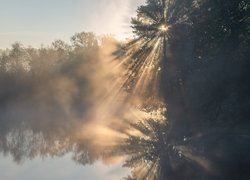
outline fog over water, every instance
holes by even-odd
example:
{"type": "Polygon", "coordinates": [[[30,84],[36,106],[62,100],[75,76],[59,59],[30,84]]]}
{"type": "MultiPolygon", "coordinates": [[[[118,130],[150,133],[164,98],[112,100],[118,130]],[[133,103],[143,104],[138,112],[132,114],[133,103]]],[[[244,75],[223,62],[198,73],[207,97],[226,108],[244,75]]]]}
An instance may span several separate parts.
{"type": "MultiPolygon", "coordinates": [[[[121,17],[128,15],[133,16],[130,23],[134,36],[126,40],[122,40],[111,35],[100,35],[101,31],[85,31],[72,34],[68,41],[55,40],[49,45],[38,47],[26,46],[19,42],[14,43],[8,48],[0,51],[0,169],[4,171],[0,175],[0,179],[100,179],[177,180],[181,179],[208,180],[248,179],[250,175],[249,167],[250,139],[249,107],[250,103],[249,56],[250,47],[249,30],[250,24],[248,16],[250,4],[243,0],[232,1],[194,0],[154,0],[119,3],[109,0],[104,0],[99,4],[88,1],[79,3],[91,7],[108,7],[122,11],[117,22],[123,21],[121,17]],[[137,6],[137,11],[132,13],[133,6],[137,6]]],[[[96,24],[101,17],[93,15],[92,24],[96,24]]],[[[116,11],[105,14],[111,21],[116,11]]],[[[107,31],[113,27],[107,22],[107,31]]],[[[90,24],[86,23],[87,27],[95,27],[90,24]]]]}

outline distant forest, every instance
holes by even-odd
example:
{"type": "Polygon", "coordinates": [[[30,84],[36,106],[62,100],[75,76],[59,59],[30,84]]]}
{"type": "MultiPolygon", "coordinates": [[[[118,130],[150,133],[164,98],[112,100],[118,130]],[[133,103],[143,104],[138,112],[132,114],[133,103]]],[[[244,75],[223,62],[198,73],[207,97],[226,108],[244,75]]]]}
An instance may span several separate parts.
{"type": "MultiPolygon", "coordinates": [[[[14,43],[11,48],[0,52],[0,152],[11,153],[16,161],[21,161],[23,157],[33,157],[38,153],[61,155],[67,151],[68,144],[59,149],[50,149],[58,140],[62,142],[79,129],[79,124],[90,121],[86,117],[98,99],[102,98],[109,90],[115,81],[121,76],[125,77],[124,86],[120,88],[136,99],[135,106],[149,110],[154,102],[156,89],[159,97],[166,106],[164,123],[160,124],[151,119],[147,119],[144,124],[140,122],[130,125],[148,138],[143,138],[132,135],[118,149],[114,154],[130,155],[125,164],[134,170],[143,164],[143,168],[148,167],[148,172],[140,175],[136,170],[129,179],[147,177],[151,172],[157,160],[159,174],[152,179],[186,179],[248,179],[250,174],[250,110],[250,6],[247,0],[178,0],[174,1],[148,0],[146,4],[138,7],[137,16],[131,20],[135,38],[128,42],[120,42],[109,36],[97,37],[94,33],[88,32],[76,33],[71,39],[70,45],[58,39],[48,46],[39,48],[25,47],[20,43],[14,43]],[[8,134],[13,130],[22,127],[32,130],[34,134],[42,132],[48,144],[48,151],[44,150],[39,151],[33,146],[34,153],[26,154],[25,143],[21,145],[15,140],[8,144],[8,134]],[[124,64],[125,73],[115,72],[108,64],[113,61],[124,64]],[[139,99],[143,102],[138,103],[139,99]]],[[[92,163],[99,157],[100,153],[89,140],[83,142],[74,137],[69,137],[74,139],[71,145],[77,143],[75,159],[83,164],[92,163]]],[[[122,128],[116,129],[123,132],[122,128]]],[[[113,105],[110,109],[116,109],[113,105]]]]}

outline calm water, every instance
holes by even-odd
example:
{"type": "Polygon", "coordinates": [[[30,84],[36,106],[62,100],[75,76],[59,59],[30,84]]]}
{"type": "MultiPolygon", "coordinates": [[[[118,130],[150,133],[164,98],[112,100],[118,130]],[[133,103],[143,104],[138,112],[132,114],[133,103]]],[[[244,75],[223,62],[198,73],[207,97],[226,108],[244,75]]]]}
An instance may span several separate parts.
{"type": "MultiPolygon", "coordinates": [[[[168,0],[148,0],[146,5],[138,7],[137,15],[131,23],[135,33],[134,40],[124,44],[110,37],[100,37],[90,32],[75,33],[70,44],[58,40],[47,47],[35,48],[27,48],[19,43],[14,43],[9,50],[3,51],[0,56],[0,180],[24,180],[43,179],[59,180],[63,179],[110,180],[126,179],[133,180],[250,180],[250,118],[249,109],[250,105],[249,58],[249,3],[245,0],[168,0]]],[[[94,24],[100,24],[98,19],[94,24]]]]}
{"type": "Polygon", "coordinates": [[[3,180],[42,180],[46,179],[47,180],[53,180],[57,179],[64,180],[72,179],[77,180],[116,180],[121,179],[129,174],[128,169],[122,168],[121,164],[108,165],[104,165],[102,162],[98,162],[92,165],[83,166],[72,161],[71,156],[73,155],[69,154],[62,157],[49,158],[43,159],[39,158],[35,158],[32,160],[28,160],[19,164],[13,162],[12,157],[8,156],[3,156],[1,153],[0,158],[0,170],[1,168],[0,179],[3,180]]]}

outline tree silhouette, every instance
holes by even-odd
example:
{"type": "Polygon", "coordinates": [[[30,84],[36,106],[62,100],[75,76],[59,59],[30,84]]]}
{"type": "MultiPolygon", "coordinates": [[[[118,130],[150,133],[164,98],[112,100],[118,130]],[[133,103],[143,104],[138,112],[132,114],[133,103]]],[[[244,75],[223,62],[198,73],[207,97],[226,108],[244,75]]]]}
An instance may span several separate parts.
{"type": "Polygon", "coordinates": [[[249,179],[250,156],[250,141],[249,107],[250,103],[249,58],[250,46],[249,23],[249,2],[245,0],[147,0],[146,4],[138,7],[137,16],[132,19],[132,26],[136,37],[126,44],[110,42],[107,37],[101,40],[96,37],[93,33],[85,32],[75,34],[71,39],[71,45],[59,40],[54,41],[51,46],[37,49],[31,47],[25,48],[21,43],[14,43],[10,50],[0,51],[0,90],[0,152],[12,155],[15,161],[19,162],[27,158],[54,156],[61,156],[69,152],[73,152],[73,159],[77,162],[83,164],[92,164],[97,160],[111,157],[122,156],[126,157],[125,166],[132,168],[132,175],[126,179],[202,179],[206,180],[237,179],[249,179]],[[113,126],[115,132],[122,136],[115,145],[105,146],[98,146],[94,143],[96,138],[88,138],[89,134],[76,134],[82,131],[82,127],[91,121],[85,119],[89,112],[109,122],[104,116],[110,113],[123,122],[117,126],[112,120],[109,126],[113,126]],[[112,73],[110,68],[103,73],[103,65],[100,58],[105,58],[105,53],[99,53],[105,50],[104,44],[109,48],[114,46],[119,48],[113,54],[116,58],[115,63],[118,73],[112,73]],[[93,106],[99,103],[109,87],[112,87],[104,101],[106,111],[93,111],[93,106]],[[112,82],[103,88],[102,84],[108,79],[112,82]]]}
{"type": "MultiPolygon", "coordinates": [[[[249,156],[249,127],[247,108],[250,98],[248,92],[250,88],[247,70],[249,66],[248,56],[249,46],[249,3],[245,1],[226,1],[222,0],[192,1],[178,0],[174,1],[148,0],[145,5],[139,7],[137,11],[137,17],[132,19],[132,26],[137,38],[126,45],[123,57],[127,57],[125,65],[129,69],[124,83],[133,96],[142,96],[141,100],[145,107],[150,106],[155,107],[153,99],[163,99],[167,107],[167,129],[167,144],[173,147],[178,153],[170,155],[167,158],[156,152],[167,166],[162,163],[157,164],[164,170],[158,172],[162,177],[172,179],[235,179],[249,176],[246,166],[249,166],[249,161],[244,160],[244,157],[249,156]],[[171,165],[170,158],[177,159],[179,153],[182,157],[171,165]],[[233,147],[229,145],[228,141],[234,143],[233,147]],[[240,154],[236,147],[241,147],[240,154]],[[228,166],[232,161],[234,165],[228,166]]],[[[144,139],[132,137],[132,141],[127,143],[136,149],[129,162],[133,168],[139,161],[142,165],[144,149],[151,148],[150,143],[141,143],[146,146],[141,149],[140,144],[144,139]]],[[[135,176],[139,179],[152,178],[146,175],[152,174],[149,169],[143,175],[136,171],[135,176]]],[[[147,155],[151,156],[150,152],[144,155],[147,160],[147,155]]],[[[144,168],[151,167],[144,163],[144,168]]],[[[133,152],[131,147],[128,153],[133,152]]],[[[157,131],[151,129],[151,133],[157,131]]],[[[154,178],[158,180],[159,176],[154,178]]]]}

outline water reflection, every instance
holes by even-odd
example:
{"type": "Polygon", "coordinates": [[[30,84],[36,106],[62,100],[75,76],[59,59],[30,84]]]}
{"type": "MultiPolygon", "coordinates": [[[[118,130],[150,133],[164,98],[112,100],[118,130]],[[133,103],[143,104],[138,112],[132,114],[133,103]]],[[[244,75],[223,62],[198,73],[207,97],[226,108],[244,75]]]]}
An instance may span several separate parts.
{"type": "MultiPolygon", "coordinates": [[[[5,88],[1,89],[0,146],[0,152],[6,155],[11,155],[17,163],[37,157],[62,157],[71,152],[74,162],[84,165],[88,165],[101,161],[105,164],[122,163],[133,171],[126,179],[152,180],[159,179],[171,179],[175,180],[184,179],[202,180],[219,179],[246,179],[249,175],[249,164],[250,140],[248,116],[249,101],[245,100],[249,91],[248,83],[238,83],[249,74],[244,62],[245,40],[235,51],[232,57],[242,57],[242,62],[226,56],[231,47],[218,53],[218,48],[213,49],[214,54],[206,50],[215,47],[223,42],[214,42],[214,35],[211,29],[211,43],[196,35],[205,24],[209,24],[214,17],[204,18],[202,23],[193,25],[199,16],[207,11],[207,1],[189,1],[181,0],[175,1],[149,0],[147,5],[139,7],[138,16],[132,22],[138,37],[125,45],[119,45],[110,39],[102,45],[98,44],[99,40],[91,32],[74,35],[75,45],[69,48],[59,42],[57,49],[42,49],[38,50],[22,49],[18,44],[14,45],[10,53],[2,58],[1,75],[1,83],[5,88]],[[37,64],[37,56],[43,60],[49,57],[59,57],[55,64],[45,61],[44,65],[37,64]],[[20,59],[30,57],[30,67],[23,67],[23,62],[18,64],[14,59],[20,59]],[[196,61],[202,59],[201,54],[208,54],[205,62],[196,61]],[[224,77],[224,73],[231,77],[230,82],[224,77]],[[205,44],[203,50],[199,45],[200,41],[205,44]],[[7,58],[11,63],[3,64],[7,58]],[[238,68],[235,64],[236,60],[240,64],[238,68]],[[187,32],[190,37],[189,42],[186,36],[187,32]]],[[[220,36],[216,39],[226,39],[231,33],[222,38],[220,36]]],[[[245,34],[240,32],[239,37],[245,34]]]]}
{"type": "Polygon", "coordinates": [[[241,176],[243,179],[248,176],[248,169],[250,161],[246,158],[249,154],[249,135],[247,132],[246,134],[223,129],[210,130],[208,133],[200,133],[190,137],[185,137],[181,140],[175,139],[171,139],[171,135],[170,133],[168,123],[156,121],[155,119],[147,119],[147,120],[133,124],[131,124],[131,128],[135,129],[137,133],[129,134],[128,138],[118,147],[118,152],[126,156],[126,160],[124,166],[132,168],[132,176],[128,176],[127,179],[147,179],[151,180],[158,179],[174,179],[178,180],[187,178],[196,179],[228,179],[241,176]]]}
{"type": "Polygon", "coordinates": [[[125,116],[123,122],[127,123],[120,129],[115,125],[110,126],[104,131],[99,132],[103,136],[105,136],[101,143],[94,143],[99,136],[87,137],[78,134],[82,129],[73,128],[77,132],[69,131],[61,132],[59,126],[49,133],[46,131],[35,132],[28,124],[13,128],[1,136],[0,149],[2,153],[11,155],[17,163],[21,163],[27,159],[32,159],[38,156],[43,158],[52,157],[62,157],[71,152],[74,161],[83,165],[89,165],[101,160],[105,164],[112,164],[120,162],[124,162],[125,167],[131,168],[132,174],[125,179],[147,179],[151,180],[158,179],[182,179],[188,177],[195,179],[220,179],[229,178],[228,174],[238,176],[238,172],[245,172],[250,162],[247,157],[249,153],[249,146],[247,143],[250,137],[247,132],[234,132],[227,129],[211,129],[207,132],[204,130],[192,135],[185,136],[181,139],[175,139],[175,137],[171,137],[169,124],[164,115],[166,112],[166,107],[160,107],[156,109],[149,110],[143,109],[137,112],[133,117],[138,119],[132,121],[125,116]],[[110,142],[108,135],[111,130],[113,138],[118,138],[116,142],[110,142]],[[239,163],[238,165],[230,163],[239,163]],[[106,143],[105,138],[108,138],[106,143]]]}
{"type": "Polygon", "coordinates": [[[113,180],[122,179],[120,178],[129,174],[129,169],[123,168],[121,164],[115,164],[107,166],[100,162],[97,162],[93,165],[87,166],[83,166],[74,162],[71,158],[72,154],[68,154],[62,157],[58,157],[48,158],[44,159],[37,157],[31,160],[27,160],[20,165],[13,162],[11,156],[4,156],[0,155],[1,162],[0,160],[1,176],[0,174],[1,179],[5,180],[9,179],[14,180],[30,180],[34,179],[41,180],[47,179],[48,180],[53,180],[57,179],[64,180],[73,179],[77,180],[88,179],[100,180],[102,179],[113,180]]]}

